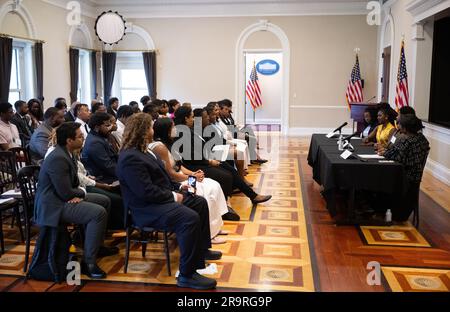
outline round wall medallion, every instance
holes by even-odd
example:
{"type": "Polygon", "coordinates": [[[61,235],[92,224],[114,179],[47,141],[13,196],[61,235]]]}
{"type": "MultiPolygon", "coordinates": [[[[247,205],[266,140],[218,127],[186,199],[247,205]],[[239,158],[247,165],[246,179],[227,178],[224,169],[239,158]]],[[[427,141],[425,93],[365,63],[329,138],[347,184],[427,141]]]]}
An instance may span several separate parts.
{"type": "Polygon", "coordinates": [[[111,45],[117,43],[124,38],[126,28],[125,24],[126,22],[121,15],[117,12],[108,11],[103,13],[97,17],[95,24],[95,31],[98,38],[103,42],[111,45]]]}

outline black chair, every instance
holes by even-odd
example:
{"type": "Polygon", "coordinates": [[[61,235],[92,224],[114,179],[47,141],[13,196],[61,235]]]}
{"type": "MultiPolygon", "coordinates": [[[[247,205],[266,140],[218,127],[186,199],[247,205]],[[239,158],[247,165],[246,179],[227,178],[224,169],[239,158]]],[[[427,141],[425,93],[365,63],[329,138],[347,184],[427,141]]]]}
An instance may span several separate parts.
{"type": "MultiPolygon", "coordinates": [[[[11,190],[15,190],[17,186],[17,179],[15,165],[16,162],[14,153],[10,151],[0,151],[0,194],[2,194],[6,191],[11,190]]],[[[19,228],[22,242],[24,241],[24,236],[22,226],[20,213],[19,206],[19,200],[16,199],[0,205],[0,222],[3,227],[2,212],[12,209],[14,210],[14,215],[17,220],[17,224],[19,228]]],[[[1,226],[0,231],[0,236],[1,254],[4,250],[3,230],[1,226]]]]}
{"type": "Polygon", "coordinates": [[[148,242],[158,242],[158,233],[162,231],[163,237],[164,248],[166,259],[166,263],[169,277],[171,276],[170,257],[170,252],[168,242],[168,232],[164,230],[160,231],[154,228],[150,227],[145,227],[141,228],[133,224],[132,219],[131,212],[126,208],[125,216],[126,238],[126,247],[125,258],[124,273],[127,273],[131,243],[132,242],[140,242],[142,245],[142,257],[146,258],[145,257],[148,242]],[[132,234],[136,229],[139,233],[139,239],[132,239],[132,234]]]}
{"type": "Polygon", "coordinates": [[[27,166],[31,165],[31,159],[29,154],[29,150],[26,148],[18,147],[14,147],[9,149],[9,151],[13,152],[15,155],[15,165],[16,171],[25,166],[27,166]]]}
{"type": "Polygon", "coordinates": [[[29,255],[30,251],[31,229],[31,220],[33,215],[35,194],[37,189],[37,184],[40,170],[40,166],[26,166],[21,168],[17,174],[18,183],[21,191],[23,203],[25,224],[26,241],[25,260],[23,271],[26,272],[28,267],[29,255]]]}

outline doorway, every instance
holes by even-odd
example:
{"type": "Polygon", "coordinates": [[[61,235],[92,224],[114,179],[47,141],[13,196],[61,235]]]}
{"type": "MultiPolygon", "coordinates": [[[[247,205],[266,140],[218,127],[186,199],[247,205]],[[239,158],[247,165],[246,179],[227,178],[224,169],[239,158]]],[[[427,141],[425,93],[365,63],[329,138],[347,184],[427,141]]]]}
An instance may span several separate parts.
{"type": "Polygon", "coordinates": [[[281,113],[282,97],[282,87],[283,81],[282,72],[282,67],[283,55],[281,50],[248,50],[244,51],[245,65],[245,83],[244,90],[249,85],[250,76],[254,66],[255,66],[258,79],[258,82],[261,93],[261,106],[254,109],[253,108],[248,97],[246,97],[245,104],[245,123],[257,125],[280,125],[282,117],[281,113]]]}
{"type": "Polygon", "coordinates": [[[390,73],[391,57],[391,46],[388,46],[384,48],[382,55],[383,68],[382,81],[382,92],[381,101],[386,102],[390,101],[389,100],[390,73]]]}

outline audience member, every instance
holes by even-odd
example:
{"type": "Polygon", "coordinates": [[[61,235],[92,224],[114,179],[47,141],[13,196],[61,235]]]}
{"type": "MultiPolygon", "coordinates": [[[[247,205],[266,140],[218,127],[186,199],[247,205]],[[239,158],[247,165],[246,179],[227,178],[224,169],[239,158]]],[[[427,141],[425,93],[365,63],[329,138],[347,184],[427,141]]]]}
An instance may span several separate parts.
{"type": "Polygon", "coordinates": [[[22,145],[18,129],[15,124],[11,123],[14,113],[11,103],[4,102],[6,103],[0,103],[0,148],[5,151],[13,147],[21,147],[22,145]]]}

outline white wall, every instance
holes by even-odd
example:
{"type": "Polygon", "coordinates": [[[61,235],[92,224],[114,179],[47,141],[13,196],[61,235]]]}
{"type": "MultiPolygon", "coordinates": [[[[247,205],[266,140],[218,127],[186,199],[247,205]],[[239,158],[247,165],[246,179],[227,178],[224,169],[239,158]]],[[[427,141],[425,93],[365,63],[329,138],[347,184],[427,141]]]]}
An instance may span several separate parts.
{"type": "Polygon", "coordinates": [[[281,103],[282,81],[282,53],[256,53],[248,52],[246,55],[246,86],[247,84],[255,61],[256,65],[260,61],[268,59],[276,61],[280,65],[280,69],[276,74],[270,75],[263,75],[258,73],[259,84],[261,91],[262,106],[253,111],[250,103],[246,103],[246,121],[250,124],[256,123],[257,124],[281,124],[281,111],[280,107],[281,103]]]}
{"type": "MultiPolygon", "coordinates": [[[[34,37],[27,29],[24,17],[13,12],[7,14],[0,21],[0,32],[12,35],[36,39],[44,40],[43,48],[44,72],[44,104],[45,108],[52,106],[55,98],[60,97],[65,97],[68,101],[70,92],[69,59],[69,44],[82,45],[81,47],[89,47],[87,40],[80,31],[76,31],[73,37],[73,43],[68,42],[71,28],[66,21],[67,10],[47,3],[42,1],[32,0],[23,0],[20,5],[21,10],[25,10],[29,13],[30,19],[28,22],[32,25],[35,31],[34,37]]],[[[88,17],[82,16],[82,22],[86,24],[91,37],[95,38],[94,25],[94,19],[88,17]]],[[[3,9],[10,1],[0,0],[0,8],[3,9]]]]}
{"type": "MultiPolygon", "coordinates": [[[[415,108],[418,117],[425,121],[428,121],[428,114],[430,90],[433,38],[433,15],[450,6],[450,0],[436,1],[437,5],[433,7],[431,1],[422,1],[423,12],[414,13],[413,9],[407,10],[412,0],[391,0],[384,7],[382,20],[386,22],[389,16],[393,19],[389,26],[393,28],[394,38],[385,39],[391,34],[385,32],[383,43],[391,39],[393,43],[392,50],[390,97],[389,101],[391,106],[395,107],[395,89],[400,53],[401,41],[404,37],[405,43],[406,64],[408,75],[410,94],[410,105],[415,108]]],[[[426,168],[436,177],[450,185],[450,129],[426,123],[424,133],[430,143],[431,148],[426,168]]],[[[382,31],[383,27],[379,27],[379,45],[383,36],[382,31]]],[[[377,59],[381,60],[381,50],[379,46],[377,59]]],[[[378,84],[379,94],[381,90],[381,84],[378,84]]]]}

